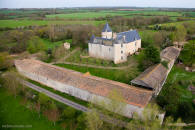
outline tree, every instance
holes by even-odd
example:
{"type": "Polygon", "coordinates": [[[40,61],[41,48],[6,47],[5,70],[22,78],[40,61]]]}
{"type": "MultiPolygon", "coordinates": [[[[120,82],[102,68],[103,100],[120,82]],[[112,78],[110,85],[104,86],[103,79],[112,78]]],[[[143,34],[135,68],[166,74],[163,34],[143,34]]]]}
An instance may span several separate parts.
{"type": "Polygon", "coordinates": [[[13,58],[9,56],[10,55],[6,52],[2,52],[1,54],[0,52],[0,70],[3,69],[7,69],[13,66],[13,58]]]}
{"type": "Polygon", "coordinates": [[[182,95],[181,95],[182,93],[180,89],[179,88],[176,83],[170,83],[168,82],[164,87],[161,92],[157,98],[157,102],[159,106],[160,106],[166,110],[166,113],[169,117],[170,115],[176,117],[178,112],[178,107],[180,103],[180,99],[182,95]]]}
{"type": "Polygon", "coordinates": [[[162,126],[163,129],[166,130],[171,130],[169,129],[174,130],[182,130],[182,126],[179,126],[179,124],[183,122],[182,121],[179,117],[175,122],[174,119],[170,116],[168,117],[167,117],[162,126]]]}
{"type": "Polygon", "coordinates": [[[96,109],[91,109],[91,110],[87,112],[86,117],[86,124],[89,130],[97,130],[101,129],[103,125],[103,121],[101,119],[99,114],[96,109]]]}
{"type": "Polygon", "coordinates": [[[184,26],[183,25],[179,25],[178,27],[177,25],[176,31],[174,33],[173,40],[178,42],[182,42],[186,40],[185,39],[187,34],[187,32],[184,26]]]}
{"type": "Polygon", "coordinates": [[[183,50],[181,52],[180,58],[183,62],[185,64],[191,66],[194,64],[195,64],[195,40],[191,41],[185,45],[183,50]]]}
{"type": "Polygon", "coordinates": [[[14,93],[14,97],[16,98],[18,87],[19,89],[20,83],[19,74],[16,72],[12,70],[11,70],[7,72],[3,75],[4,84],[3,82],[3,84],[13,95],[14,93]]]}
{"type": "Polygon", "coordinates": [[[159,129],[161,126],[161,121],[158,117],[159,112],[159,108],[158,106],[154,104],[154,105],[149,104],[147,107],[145,107],[142,113],[142,116],[141,117],[136,114],[134,116],[133,120],[129,122],[128,127],[131,130],[138,128],[139,129],[154,130],[159,129]]]}
{"type": "Polygon", "coordinates": [[[177,126],[177,123],[181,123],[181,119],[179,119],[175,122],[172,117],[168,117],[162,125],[161,123],[162,121],[163,120],[158,117],[158,114],[160,114],[160,109],[156,104],[150,105],[152,104],[148,104],[147,107],[145,107],[142,113],[142,115],[141,117],[136,114],[135,114],[134,118],[130,121],[127,127],[130,130],[138,129],[139,130],[143,130],[141,129],[148,130],[155,130],[160,129],[167,130],[171,129],[172,130],[179,130],[182,128],[179,126],[177,126]]]}
{"type": "Polygon", "coordinates": [[[95,129],[93,130],[100,129],[116,129],[119,127],[119,123],[121,122],[115,121],[115,123],[110,123],[110,124],[103,123],[102,116],[103,115],[105,119],[107,118],[112,121],[114,122],[114,119],[118,119],[118,120],[122,119],[122,115],[121,117],[120,114],[124,113],[125,103],[124,104],[124,99],[122,94],[119,90],[115,89],[113,89],[108,95],[109,100],[108,101],[100,100],[96,100],[95,98],[93,102],[95,102],[99,105],[97,106],[93,105],[95,104],[90,104],[90,109],[88,113],[87,111],[86,118],[87,124],[86,124],[89,129],[95,129]],[[99,106],[101,107],[98,107],[99,106]]]}
{"type": "Polygon", "coordinates": [[[39,119],[40,117],[41,105],[39,101],[35,104],[35,109],[39,114],[39,119]]]}
{"type": "Polygon", "coordinates": [[[49,118],[47,119],[55,123],[54,124],[54,125],[57,123],[55,122],[59,120],[60,114],[58,109],[55,103],[53,102],[50,104],[50,108],[44,111],[44,114],[49,118]]]}
{"type": "Polygon", "coordinates": [[[50,98],[49,97],[42,93],[39,93],[38,103],[39,101],[40,103],[40,104],[43,108],[44,109],[49,107],[49,103],[48,105],[50,98]]]}
{"type": "Polygon", "coordinates": [[[70,123],[70,128],[73,129],[75,129],[77,119],[76,121],[76,114],[77,114],[75,109],[74,109],[70,107],[66,107],[63,112],[62,117],[66,122],[70,122],[69,125],[70,123]]]}
{"type": "Polygon", "coordinates": [[[53,49],[52,56],[55,60],[55,61],[58,60],[66,55],[68,51],[65,49],[63,45],[59,46],[57,46],[53,49]]]}
{"type": "Polygon", "coordinates": [[[30,53],[34,53],[45,50],[45,46],[42,41],[41,41],[39,37],[35,36],[33,37],[28,41],[28,45],[27,49],[30,53]]]}
{"type": "Polygon", "coordinates": [[[152,46],[147,46],[149,47],[145,48],[146,49],[142,51],[138,58],[139,65],[138,67],[142,70],[144,70],[150,66],[156,64],[160,62],[160,53],[159,51],[156,47],[152,46]]]}

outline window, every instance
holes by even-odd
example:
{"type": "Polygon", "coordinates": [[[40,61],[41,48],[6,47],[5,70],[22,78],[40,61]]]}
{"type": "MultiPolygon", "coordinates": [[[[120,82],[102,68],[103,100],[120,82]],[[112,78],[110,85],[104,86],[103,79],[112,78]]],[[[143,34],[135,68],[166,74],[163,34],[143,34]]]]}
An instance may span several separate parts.
{"type": "Polygon", "coordinates": [[[123,46],[123,44],[121,44],[121,49],[123,46]]]}
{"type": "Polygon", "coordinates": [[[123,60],[123,56],[121,56],[121,60],[123,60]]]}
{"type": "Polygon", "coordinates": [[[123,51],[121,51],[121,54],[123,54],[123,51]]]}
{"type": "Polygon", "coordinates": [[[137,42],[135,42],[135,46],[137,46],[137,42]]]}
{"type": "Polygon", "coordinates": [[[111,49],[109,47],[109,53],[111,49]]]}

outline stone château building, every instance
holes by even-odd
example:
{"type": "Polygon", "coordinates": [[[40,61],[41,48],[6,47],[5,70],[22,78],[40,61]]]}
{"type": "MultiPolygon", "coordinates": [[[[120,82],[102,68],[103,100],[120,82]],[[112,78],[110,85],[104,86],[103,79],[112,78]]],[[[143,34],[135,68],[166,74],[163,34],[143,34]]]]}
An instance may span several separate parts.
{"type": "Polygon", "coordinates": [[[89,44],[88,42],[89,56],[103,59],[110,60],[114,61],[115,64],[127,61],[127,58],[128,56],[133,54],[139,50],[140,47],[141,49],[141,39],[137,31],[135,30],[131,30],[123,32],[117,33],[113,33],[107,22],[102,31],[102,37],[95,37],[94,34],[91,38],[89,44]]]}

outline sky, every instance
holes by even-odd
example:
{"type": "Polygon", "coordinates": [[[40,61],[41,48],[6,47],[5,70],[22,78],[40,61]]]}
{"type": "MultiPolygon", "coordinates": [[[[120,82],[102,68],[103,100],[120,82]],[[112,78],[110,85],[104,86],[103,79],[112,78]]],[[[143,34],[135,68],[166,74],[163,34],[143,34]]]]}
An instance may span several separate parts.
{"type": "Polygon", "coordinates": [[[98,6],[103,6],[101,7],[108,6],[127,6],[146,7],[165,7],[184,8],[195,8],[195,0],[0,0],[0,8],[47,8],[66,7],[88,7],[93,6],[91,7],[98,6]]]}

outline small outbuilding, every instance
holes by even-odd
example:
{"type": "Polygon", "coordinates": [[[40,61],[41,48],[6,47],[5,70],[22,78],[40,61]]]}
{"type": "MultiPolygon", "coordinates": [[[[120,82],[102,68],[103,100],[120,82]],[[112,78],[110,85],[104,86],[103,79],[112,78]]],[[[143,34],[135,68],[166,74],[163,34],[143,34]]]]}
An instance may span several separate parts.
{"type": "Polygon", "coordinates": [[[70,49],[70,43],[66,42],[64,44],[64,48],[68,50],[70,49]]]}

